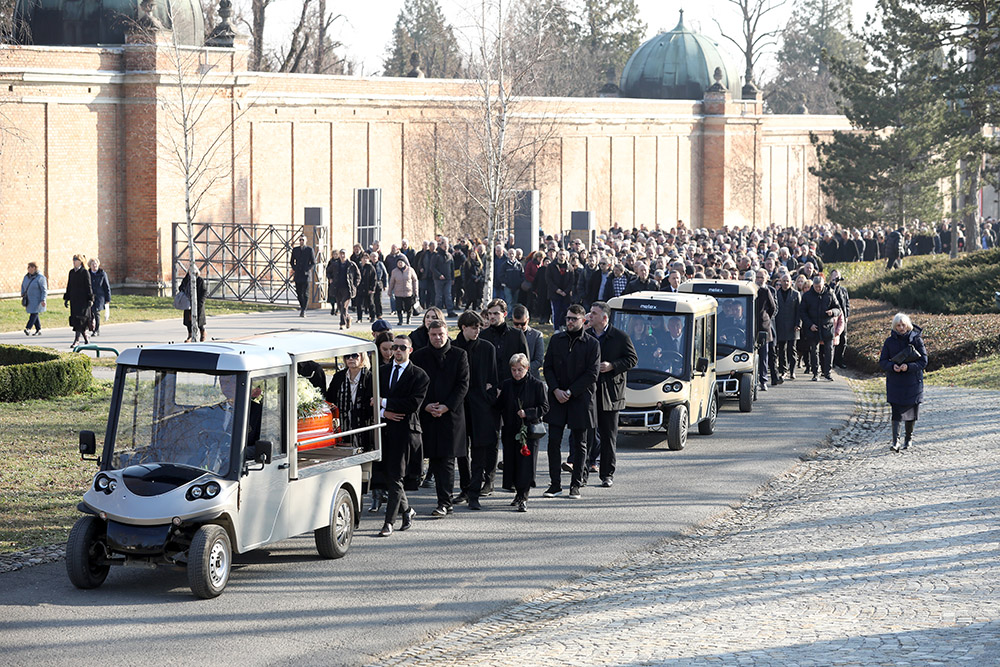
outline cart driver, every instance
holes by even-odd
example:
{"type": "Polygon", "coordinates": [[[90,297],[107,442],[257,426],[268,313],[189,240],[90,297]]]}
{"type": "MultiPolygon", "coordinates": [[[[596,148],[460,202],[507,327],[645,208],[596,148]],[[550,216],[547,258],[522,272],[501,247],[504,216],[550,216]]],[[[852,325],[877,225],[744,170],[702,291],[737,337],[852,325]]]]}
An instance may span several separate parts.
{"type": "Polygon", "coordinates": [[[673,316],[668,318],[663,318],[663,328],[658,331],[656,336],[658,345],[656,356],[661,360],[662,370],[678,377],[684,371],[684,360],[686,356],[686,347],[684,342],[683,321],[681,317],[673,316]]]}
{"type": "Polygon", "coordinates": [[[722,309],[718,317],[719,342],[739,347],[745,342],[745,331],[746,323],[743,311],[743,304],[741,299],[726,298],[728,299],[721,299],[722,309]]]}

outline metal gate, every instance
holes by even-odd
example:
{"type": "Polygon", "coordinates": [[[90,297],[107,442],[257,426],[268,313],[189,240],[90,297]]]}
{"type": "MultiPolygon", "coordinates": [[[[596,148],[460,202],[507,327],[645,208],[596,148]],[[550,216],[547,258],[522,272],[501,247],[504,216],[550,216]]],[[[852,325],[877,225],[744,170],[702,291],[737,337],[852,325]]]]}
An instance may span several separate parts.
{"type": "Polygon", "coordinates": [[[316,260],[313,275],[310,304],[322,303],[326,296],[326,282],[324,276],[329,241],[326,226],[262,225],[248,225],[228,223],[193,223],[193,243],[189,244],[187,224],[175,222],[172,226],[172,294],[176,294],[191,259],[189,252],[192,244],[195,263],[206,285],[208,298],[253,302],[298,305],[290,264],[291,251],[300,236],[305,234],[307,244],[313,248],[316,260]]]}

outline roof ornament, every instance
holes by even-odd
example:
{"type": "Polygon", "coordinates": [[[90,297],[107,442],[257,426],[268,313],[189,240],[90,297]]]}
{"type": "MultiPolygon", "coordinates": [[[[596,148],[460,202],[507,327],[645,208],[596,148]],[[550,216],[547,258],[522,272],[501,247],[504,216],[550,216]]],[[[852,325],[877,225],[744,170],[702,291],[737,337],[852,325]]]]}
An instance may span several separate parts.
{"type": "Polygon", "coordinates": [[[706,92],[723,93],[728,89],[722,84],[723,72],[721,67],[716,67],[714,71],[713,76],[715,83],[708,88],[706,92]]]}
{"type": "Polygon", "coordinates": [[[230,22],[230,18],[232,14],[232,4],[231,0],[220,0],[217,12],[220,20],[218,24],[214,27],[205,42],[207,46],[214,47],[233,48],[235,40],[236,34],[235,30],[230,22]]]}

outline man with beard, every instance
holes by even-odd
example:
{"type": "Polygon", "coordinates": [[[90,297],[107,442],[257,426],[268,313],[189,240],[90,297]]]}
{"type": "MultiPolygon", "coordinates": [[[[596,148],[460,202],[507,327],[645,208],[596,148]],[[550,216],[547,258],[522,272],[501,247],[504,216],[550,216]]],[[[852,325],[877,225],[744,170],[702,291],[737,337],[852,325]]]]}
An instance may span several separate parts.
{"type": "Polygon", "coordinates": [[[455,458],[466,455],[466,424],[464,404],[470,381],[468,359],[465,351],[452,345],[447,334],[447,325],[438,319],[428,325],[429,345],[411,355],[413,363],[424,370],[430,378],[429,385],[420,410],[420,419],[423,435],[423,456],[429,459],[429,473],[434,475],[437,497],[437,507],[431,515],[440,518],[452,513],[452,497],[454,489],[455,458]]]}
{"type": "MultiPolygon", "coordinates": [[[[616,445],[619,411],[625,407],[625,388],[627,372],[637,364],[638,358],[631,340],[623,331],[611,325],[609,321],[610,310],[606,302],[593,302],[590,311],[590,327],[586,333],[595,338],[600,346],[600,372],[597,383],[597,428],[589,430],[589,445],[591,465],[599,454],[600,460],[599,473],[603,488],[611,488],[616,467],[616,445]]],[[[587,480],[589,469],[583,472],[583,481],[587,480]]]]}
{"type": "MultiPolygon", "coordinates": [[[[499,420],[496,404],[499,386],[495,348],[488,342],[479,338],[482,319],[475,312],[467,311],[458,316],[460,332],[453,344],[467,353],[469,368],[469,389],[465,398],[466,431],[471,447],[471,457],[467,455],[459,458],[460,484],[462,492],[454,502],[461,502],[463,495],[467,498],[469,510],[481,510],[480,496],[484,486],[488,484],[497,465],[499,420]]],[[[467,445],[466,452],[470,451],[467,445]]]]}
{"type": "Polygon", "coordinates": [[[388,492],[384,525],[379,534],[384,538],[392,534],[397,513],[402,513],[401,531],[410,528],[415,511],[410,507],[404,490],[403,479],[412,456],[420,457],[421,435],[421,422],[418,414],[429,384],[428,374],[410,362],[412,343],[407,335],[399,335],[394,338],[392,346],[393,360],[379,367],[379,384],[384,388],[381,400],[381,415],[385,422],[382,438],[382,461],[388,492]]]}
{"type": "Polygon", "coordinates": [[[596,426],[596,386],[600,370],[600,346],[597,340],[584,332],[585,309],[577,303],[569,307],[565,316],[565,330],[552,335],[546,354],[543,367],[549,394],[550,410],[545,419],[550,426],[548,453],[550,484],[543,497],[562,496],[560,451],[563,432],[568,426],[570,430],[569,442],[571,462],[573,466],[569,498],[580,499],[587,460],[586,431],[596,426]]]}

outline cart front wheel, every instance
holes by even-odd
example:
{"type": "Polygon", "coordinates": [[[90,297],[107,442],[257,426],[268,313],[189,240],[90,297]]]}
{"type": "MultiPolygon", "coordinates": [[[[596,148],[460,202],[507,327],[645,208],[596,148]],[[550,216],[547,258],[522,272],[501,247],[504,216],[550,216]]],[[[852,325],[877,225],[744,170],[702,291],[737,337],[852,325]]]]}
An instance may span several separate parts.
{"type": "Polygon", "coordinates": [[[107,551],[105,539],[106,531],[105,523],[92,514],[78,518],[72,529],[66,545],[66,564],[68,576],[73,585],[81,589],[91,589],[99,587],[105,580],[111,567],[106,564],[107,551]]]}
{"type": "Polygon", "coordinates": [[[678,451],[684,448],[686,443],[689,425],[687,410],[686,405],[678,405],[670,412],[667,429],[667,443],[669,450],[678,451]]]}
{"type": "Polygon", "coordinates": [[[188,568],[188,580],[193,593],[198,597],[205,599],[214,598],[221,594],[228,582],[231,570],[232,556],[230,539],[225,529],[217,525],[209,524],[200,527],[194,535],[189,549],[188,568]]]}

